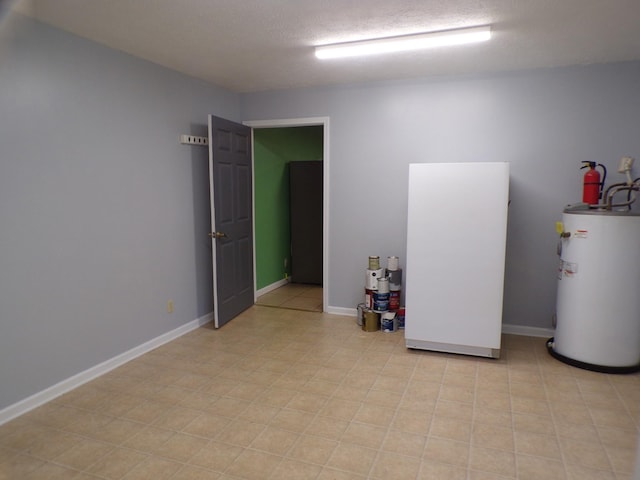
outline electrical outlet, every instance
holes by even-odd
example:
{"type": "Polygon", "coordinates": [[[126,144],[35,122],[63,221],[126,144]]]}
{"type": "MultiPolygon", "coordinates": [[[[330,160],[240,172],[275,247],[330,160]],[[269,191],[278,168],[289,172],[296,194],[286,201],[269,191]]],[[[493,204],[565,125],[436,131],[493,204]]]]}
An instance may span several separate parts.
{"type": "Polygon", "coordinates": [[[173,313],[174,309],[174,305],[172,300],[168,300],[167,303],[167,313],[173,313]]]}

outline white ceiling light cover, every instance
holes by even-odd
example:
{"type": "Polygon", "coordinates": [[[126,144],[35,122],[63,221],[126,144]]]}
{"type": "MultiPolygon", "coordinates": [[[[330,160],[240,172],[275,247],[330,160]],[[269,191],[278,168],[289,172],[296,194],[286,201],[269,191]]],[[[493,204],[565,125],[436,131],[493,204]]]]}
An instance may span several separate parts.
{"type": "Polygon", "coordinates": [[[479,26],[459,29],[424,33],[343,43],[317,46],[314,53],[318,59],[326,59],[359,56],[415,50],[479,42],[491,39],[491,26],[479,26]]]}

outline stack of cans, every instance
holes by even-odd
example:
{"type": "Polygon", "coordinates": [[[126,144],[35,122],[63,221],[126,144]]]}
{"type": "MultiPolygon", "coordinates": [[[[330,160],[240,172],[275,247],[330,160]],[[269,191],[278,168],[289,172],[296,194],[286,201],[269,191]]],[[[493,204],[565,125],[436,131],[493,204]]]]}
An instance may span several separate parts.
{"type": "Polygon", "coordinates": [[[366,271],[365,292],[365,303],[358,305],[358,322],[365,331],[375,331],[379,329],[390,332],[400,328],[397,313],[400,309],[401,297],[402,271],[399,266],[399,260],[397,256],[388,257],[386,269],[380,268],[380,256],[370,256],[368,267],[366,271]]]}

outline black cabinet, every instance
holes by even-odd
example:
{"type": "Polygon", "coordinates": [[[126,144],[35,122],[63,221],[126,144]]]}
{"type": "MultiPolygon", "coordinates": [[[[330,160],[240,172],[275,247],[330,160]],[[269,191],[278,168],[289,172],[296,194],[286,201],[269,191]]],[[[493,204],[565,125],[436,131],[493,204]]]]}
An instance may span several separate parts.
{"type": "Polygon", "coordinates": [[[290,218],[291,240],[291,282],[322,285],[323,271],[323,161],[294,161],[289,163],[290,185],[290,218]]]}

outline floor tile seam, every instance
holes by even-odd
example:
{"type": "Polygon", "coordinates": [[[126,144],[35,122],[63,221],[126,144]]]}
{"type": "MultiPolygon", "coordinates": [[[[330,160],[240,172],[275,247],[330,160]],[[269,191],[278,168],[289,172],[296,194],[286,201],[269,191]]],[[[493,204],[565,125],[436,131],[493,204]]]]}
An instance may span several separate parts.
{"type": "MultiPolygon", "coordinates": [[[[505,430],[509,430],[511,434],[511,439],[514,446],[512,451],[515,451],[515,432],[513,427],[508,427],[498,426],[494,424],[479,423],[474,421],[472,421],[470,434],[470,438],[469,443],[477,444],[480,446],[484,445],[480,441],[475,438],[479,436],[478,434],[474,435],[474,433],[477,433],[475,426],[479,424],[480,425],[487,426],[493,428],[499,428],[505,430]]],[[[497,447],[486,447],[489,448],[494,448],[498,450],[505,450],[497,447]]]]}
{"type": "MultiPolygon", "coordinates": [[[[91,471],[92,468],[105,458],[108,454],[85,469],[80,471],[82,472],[105,480],[113,480],[112,477],[104,476],[97,473],[91,471]]],[[[143,453],[145,458],[138,461],[132,466],[127,470],[125,474],[120,477],[123,478],[141,464],[145,461],[154,456],[153,454],[143,453]]],[[[141,453],[134,450],[130,449],[136,453],[141,453]]]]}
{"type": "MultiPolygon", "coordinates": [[[[210,473],[214,473],[218,474],[219,472],[199,465],[193,464],[186,464],[173,473],[167,480],[181,479],[184,478],[181,473],[188,468],[198,470],[202,470],[208,474],[210,473]]],[[[105,478],[104,480],[112,480],[114,479],[109,479],[105,478]]],[[[122,477],[120,480],[125,477],[122,477]]]]}
{"type": "MultiPolygon", "coordinates": [[[[190,465],[190,464],[173,459],[168,458],[157,455],[150,455],[145,459],[138,462],[135,466],[131,468],[120,478],[123,479],[143,463],[151,458],[158,458],[162,460],[172,462],[170,463],[178,464],[178,468],[167,480],[173,479],[176,474],[186,466],[190,465]]],[[[104,477],[92,472],[88,469],[81,472],[99,478],[106,480],[113,480],[113,477],[104,477]]],[[[206,470],[206,467],[199,467],[202,468],[206,470]]]]}
{"type": "MultiPolygon", "coordinates": [[[[428,438],[425,444],[425,448],[423,454],[421,458],[421,462],[428,461],[433,461],[439,463],[445,464],[447,465],[466,469],[468,473],[471,467],[470,448],[469,449],[465,464],[463,466],[459,463],[453,463],[444,459],[439,458],[435,459],[427,457],[427,448],[428,438]]],[[[456,442],[459,443],[465,443],[463,442],[456,442]]]]}
{"type": "Polygon", "coordinates": [[[248,446],[242,448],[248,448],[270,454],[282,456],[284,458],[295,458],[293,457],[289,457],[289,455],[296,446],[302,441],[303,433],[294,432],[277,427],[272,427],[285,431],[289,433],[294,433],[297,437],[295,441],[287,448],[285,452],[281,453],[274,453],[267,450],[261,449],[253,445],[255,441],[266,429],[259,435],[255,437],[253,441],[248,446]]]}
{"type": "MultiPolygon", "coordinates": [[[[369,479],[374,479],[376,478],[373,474],[375,468],[378,462],[378,461],[382,455],[382,451],[378,450],[373,458],[373,460],[369,466],[369,470],[368,470],[366,478],[369,479]]],[[[418,471],[420,471],[419,468],[418,471]]]]}
{"type": "MultiPolygon", "coordinates": [[[[385,430],[383,438],[380,445],[383,445],[390,431],[393,430],[390,425],[393,425],[393,418],[390,422],[389,425],[385,426],[365,422],[351,419],[353,420],[346,422],[350,425],[353,424],[358,426],[371,427],[379,428],[385,430]]],[[[341,442],[344,436],[349,427],[347,427],[340,437],[341,442]]],[[[354,443],[352,442],[345,442],[348,443],[354,443]]],[[[397,430],[400,431],[402,430],[397,430]]],[[[368,447],[371,448],[373,447],[368,447]]]]}
{"type": "Polygon", "coordinates": [[[606,450],[598,438],[598,442],[593,442],[582,440],[577,440],[573,438],[567,437],[560,437],[558,440],[558,444],[563,464],[566,472],[568,466],[572,465],[576,465],[598,470],[612,473],[614,472],[613,465],[608,454],[606,450]],[[594,445],[597,443],[606,457],[609,468],[605,470],[606,469],[597,468],[591,465],[587,465],[581,462],[571,462],[568,456],[569,456],[567,452],[565,452],[565,448],[564,443],[560,442],[560,438],[571,441],[572,444],[578,441],[589,443],[594,445]]]}
{"type": "MultiPolygon", "coordinates": [[[[297,434],[302,437],[304,436],[316,438],[324,440],[339,442],[340,442],[340,439],[338,438],[323,436],[325,435],[315,433],[305,430],[304,432],[300,433],[297,434]]],[[[341,437],[344,432],[342,432],[341,434],[340,432],[340,437],[341,437]]],[[[330,417],[322,417],[325,418],[332,418],[330,417]]],[[[350,422],[344,421],[345,423],[349,423],[350,422]]],[[[346,427],[345,430],[346,432],[346,427]]]]}
{"type": "Polygon", "coordinates": [[[303,441],[305,436],[309,436],[322,439],[336,442],[336,444],[331,451],[327,458],[327,461],[340,444],[340,440],[333,440],[322,437],[316,435],[305,433],[300,433],[295,441],[287,450],[282,456],[287,459],[295,460],[313,465],[322,467],[326,465],[326,461],[323,463],[318,463],[305,459],[306,460],[301,460],[292,453],[298,445],[303,441]]]}
{"type": "MultiPolygon", "coordinates": [[[[48,460],[29,471],[28,474],[33,474],[39,469],[49,464],[55,466],[64,468],[64,469],[73,471],[76,475],[80,473],[88,473],[88,471],[75,468],[68,465],[58,463],[48,460]]],[[[99,476],[97,478],[105,478],[99,476]]],[[[109,480],[108,478],[104,480],[109,480]]],[[[91,474],[94,475],[96,474],[91,474]]]]}
{"type": "MultiPolygon", "coordinates": [[[[362,422],[358,422],[354,420],[359,411],[365,406],[363,405],[380,406],[375,402],[367,401],[367,397],[372,390],[371,388],[367,388],[365,397],[361,400],[349,400],[339,397],[332,396],[331,399],[342,400],[359,403],[358,410],[354,413],[349,421],[349,423],[353,422],[376,426],[380,426],[381,425],[362,422]]],[[[394,414],[387,427],[391,425],[397,414],[399,407],[399,403],[398,406],[394,407],[394,414]]],[[[318,416],[323,416],[322,414],[318,416]]]]}
{"type": "MultiPolygon", "coordinates": [[[[604,453],[606,457],[611,468],[611,472],[625,474],[633,474],[635,463],[634,461],[634,466],[631,466],[631,471],[618,471],[616,468],[616,463],[614,462],[612,452],[607,448],[603,444],[604,453]]],[[[633,457],[637,460],[637,450],[634,446],[634,448],[625,449],[633,453],[633,457]]],[[[615,450],[621,450],[616,447],[615,450]]]]}
{"type": "Polygon", "coordinates": [[[51,463],[55,465],[89,474],[92,475],[96,475],[90,473],[90,469],[101,461],[105,458],[115,450],[115,448],[113,448],[107,452],[103,454],[93,462],[87,466],[83,469],[79,469],[75,467],[57,461],[64,453],[64,452],[59,455],[51,460],[47,461],[47,463],[51,463]]]}
{"type": "MultiPolygon", "coordinates": [[[[518,413],[514,411],[512,384],[517,382],[514,381],[512,372],[514,371],[511,367],[509,360],[509,349],[505,349],[507,353],[506,370],[506,378],[508,398],[509,399],[508,410],[511,421],[510,423],[511,439],[513,447],[513,451],[497,449],[497,450],[512,453],[514,460],[514,475],[516,479],[518,476],[518,458],[516,452],[516,445],[515,416],[518,413]]],[[[476,442],[471,434],[470,449],[474,447],[476,442]]],[[[474,414],[478,406],[474,403],[474,414]]],[[[537,369],[539,375],[539,368],[535,368],[537,369]]],[[[484,448],[491,448],[489,447],[481,447],[484,448]]]]}
{"type": "Polygon", "coordinates": [[[279,308],[285,308],[290,310],[294,310],[308,312],[315,312],[319,313],[322,311],[315,304],[313,307],[305,304],[310,303],[318,303],[313,300],[302,297],[298,297],[287,300],[283,303],[279,305],[279,308]]]}
{"type": "Polygon", "coordinates": [[[444,440],[453,441],[471,446],[472,438],[472,433],[470,430],[469,437],[467,440],[462,440],[458,438],[449,437],[440,435],[436,433],[430,433],[426,436],[426,440],[430,439],[431,438],[444,440]]]}
{"type": "MultiPolygon", "coordinates": [[[[420,476],[422,472],[426,467],[426,463],[435,463],[448,466],[454,467],[460,469],[466,470],[465,480],[471,480],[470,473],[470,466],[468,461],[467,465],[463,466],[459,464],[455,464],[447,462],[448,461],[429,459],[421,458],[417,478],[423,478],[420,476]]],[[[485,471],[481,473],[486,473],[485,471]]]]}
{"type": "MultiPolygon", "coordinates": [[[[470,424],[469,443],[470,450],[474,442],[473,438],[474,426],[479,413],[479,398],[478,391],[480,388],[480,384],[479,380],[480,374],[480,368],[476,368],[476,373],[474,389],[474,400],[472,406],[472,412],[470,424]]],[[[513,420],[513,416],[510,391],[509,392],[509,408],[511,420],[511,427],[512,439],[515,444],[515,442],[513,427],[514,422],[513,420]]],[[[509,376],[507,373],[507,381],[509,381],[509,376]]],[[[469,462],[469,470],[470,468],[470,460],[469,462]]]]}
{"type": "MultiPolygon", "coordinates": [[[[342,379],[337,384],[337,389],[344,386],[345,387],[350,387],[352,386],[348,384],[350,374],[355,371],[355,364],[351,366],[351,367],[346,373],[342,379]]],[[[335,397],[336,394],[334,389],[334,392],[331,394],[330,398],[341,398],[339,397],[335,397]]],[[[366,388],[367,392],[367,396],[370,389],[371,388],[366,388]]]]}
{"type": "MultiPolygon", "coordinates": [[[[418,363],[417,361],[412,364],[410,375],[407,378],[404,387],[402,391],[401,397],[393,417],[391,423],[392,424],[396,417],[399,410],[403,400],[407,397],[408,393],[408,389],[412,379],[415,377],[418,367],[418,363]]],[[[386,367],[391,361],[391,357],[389,357],[385,365],[386,367]]],[[[395,391],[392,393],[400,393],[395,391]]]]}
{"type": "Polygon", "coordinates": [[[286,405],[281,407],[280,407],[278,412],[271,418],[270,423],[266,425],[268,426],[272,425],[272,421],[284,410],[289,410],[293,411],[307,414],[311,414],[313,417],[301,431],[296,431],[281,427],[274,427],[284,430],[301,435],[302,435],[309,429],[311,425],[316,419],[319,415],[319,410],[313,413],[307,411],[292,409],[287,409],[286,405]]]}
{"type": "Polygon", "coordinates": [[[322,302],[322,297],[320,294],[320,298],[316,298],[319,296],[316,294],[315,294],[303,292],[303,293],[300,294],[296,296],[300,298],[304,298],[316,301],[322,302]]]}
{"type": "Polygon", "coordinates": [[[472,457],[471,459],[473,448],[475,447],[482,448],[488,450],[505,453],[513,455],[514,477],[510,476],[505,478],[518,478],[518,464],[517,459],[518,455],[515,451],[515,445],[513,451],[509,450],[505,450],[497,448],[477,445],[472,441],[469,446],[468,471],[476,471],[485,473],[489,473],[503,477],[505,476],[494,471],[480,469],[482,468],[472,467],[471,463],[472,457]]]}
{"type": "MultiPolygon", "coordinates": [[[[545,376],[544,375],[545,371],[543,365],[540,361],[540,356],[536,355],[536,365],[538,373],[542,381],[541,387],[544,392],[545,401],[549,407],[549,412],[553,427],[554,433],[553,437],[554,437],[558,447],[560,457],[557,461],[561,463],[565,472],[567,469],[566,456],[561,444],[561,436],[558,427],[557,414],[552,406],[554,402],[551,399],[549,393],[550,386],[544,380],[545,376]]],[[[533,457],[547,459],[548,462],[549,457],[541,457],[534,455],[521,453],[517,453],[517,455],[527,455],[533,457]]],[[[516,441],[516,432],[514,427],[514,447],[517,451],[518,447],[516,441]]],[[[512,414],[512,420],[515,427],[515,419],[512,414]]],[[[531,415],[535,414],[529,413],[531,415]]]]}
{"type": "MultiPolygon", "coordinates": [[[[129,436],[120,442],[115,442],[102,439],[91,435],[86,433],[80,433],[72,431],[66,430],[62,430],[63,433],[72,434],[82,438],[84,441],[88,440],[95,441],[110,445],[116,447],[123,446],[126,441],[133,437],[129,436]]],[[[150,424],[140,423],[140,425],[145,427],[154,426],[150,424]]],[[[164,430],[171,431],[171,430],[159,427],[154,427],[164,430]]],[[[132,436],[134,436],[141,432],[138,432],[132,436]]],[[[128,446],[123,448],[129,448],[128,446]]]]}
{"type": "Polygon", "coordinates": [[[302,308],[298,308],[284,305],[286,301],[281,304],[275,305],[268,305],[264,304],[260,306],[277,309],[276,308],[291,310],[294,311],[310,312],[314,312],[321,313],[321,310],[310,310],[302,308]]]}
{"type": "MultiPolygon", "coordinates": [[[[12,450],[12,454],[17,455],[23,456],[45,462],[50,463],[55,463],[54,461],[65,453],[69,451],[73,448],[80,444],[79,443],[73,445],[54,456],[50,458],[43,457],[36,454],[31,453],[28,451],[30,447],[28,447],[21,449],[17,449],[10,447],[4,447],[12,450]]],[[[94,440],[96,439],[90,438],[82,438],[87,440],[94,440]]]]}
{"type": "MultiPolygon", "coordinates": [[[[72,433],[79,437],[78,443],[75,443],[70,447],[64,450],[52,458],[41,457],[37,455],[25,452],[28,448],[20,452],[31,457],[38,458],[45,461],[50,462],[61,456],[81,444],[82,441],[87,441],[87,440],[99,442],[113,448],[114,450],[120,448],[131,449],[128,447],[123,446],[122,442],[116,443],[108,441],[87,435],[81,435],[76,433],[72,433]]],[[[65,433],[71,433],[69,432],[62,432],[65,433]]]]}
{"type": "Polygon", "coordinates": [[[222,473],[222,475],[228,476],[235,479],[235,478],[242,479],[247,477],[239,477],[228,472],[231,468],[246,451],[250,451],[262,454],[266,454],[271,456],[278,457],[279,459],[277,464],[267,478],[271,478],[271,476],[277,469],[279,465],[283,462],[284,458],[283,456],[247,447],[244,447],[242,452],[241,452],[227,465],[223,471],[215,470],[214,471],[222,473]]]}
{"type": "MultiPolygon", "coordinates": [[[[150,458],[157,458],[185,465],[190,465],[194,457],[204,449],[206,445],[203,444],[199,449],[191,454],[187,460],[180,460],[173,457],[170,457],[156,451],[143,450],[131,447],[119,447],[144,456],[146,458],[139,461],[136,466],[149,459],[150,458]]],[[[193,436],[207,444],[212,439],[204,437],[193,436]]],[[[91,467],[96,464],[94,463],[84,471],[93,475],[97,475],[89,471],[91,467]]],[[[107,456],[106,455],[100,459],[102,460],[107,456]]],[[[208,467],[199,466],[206,469],[208,467]]]]}
{"type": "Polygon", "coordinates": [[[293,300],[303,298],[307,299],[316,300],[316,294],[311,295],[304,291],[299,291],[301,292],[292,292],[291,294],[287,294],[286,296],[289,300],[293,300]]]}
{"type": "MultiPolygon", "coordinates": [[[[282,463],[283,464],[286,460],[290,460],[286,458],[284,458],[267,478],[267,480],[278,480],[281,478],[278,476],[278,469],[282,463]]],[[[320,467],[320,471],[312,478],[306,477],[306,479],[304,480],[315,480],[320,475],[322,468],[323,467],[320,467]]],[[[302,463],[309,463],[307,462],[299,462],[302,463]]],[[[316,466],[318,465],[314,465],[312,466],[316,466]]]]}
{"type": "Polygon", "coordinates": [[[515,464],[515,475],[505,475],[488,470],[484,470],[477,468],[473,468],[470,461],[467,469],[468,479],[471,480],[472,476],[472,472],[477,472],[483,474],[490,474],[496,480],[514,480],[519,479],[518,473],[517,464],[515,464]]]}
{"type": "Polygon", "coordinates": [[[640,442],[640,428],[633,430],[622,430],[627,433],[635,433],[636,442],[634,445],[627,447],[616,447],[618,446],[608,444],[602,437],[602,433],[600,428],[606,428],[614,430],[620,430],[614,427],[600,427],[596,425],[595,428],[598,435],[602,444],[605,449],[610,448],[623,448],[632,450],[636,448],[638,442],[640,442]]]}
{"type": "MultiPolygon", "coordinates": [[[[41,428],[45,428],[45,429],[60,433],[73,433],[64,429],[64,427],[70,425],[71,423],[75,423],[75,420],[64,426],[58,425],[52,425],[45,423],[40,420],[33,419],[28,421],[34,424],[41,428]]],[[[2,427],[0,427],[0,440],[2,437],[7,438],[11,437],[14,435],[24,433],[20,431],[16,431],[12,433],[4,435],[2,432],[2,427]]],[[[29,416],[29,413],[26,413],[25,416],[29,416]]]]}
{"type": "MultiPolygon", "coordinates": [[[[369,479],[373,477],[371,477],[371,472],[373,468],[376,463],[379,453],[379,449],[374,449],[369,447],[349,442],[340,442],[336,447],[332,453],[332,454],[340,447],[340,443],[344,443],[346,445],[351,445],[356,447],[365,449],[375,453],[373,459],[365,477],[365,478],[369,479]]],[[[362,475],[361,473],[353,470],[347,470],[334,467],[329,465],[325,463],[326,467],[350,473],[354,473],[358,475],[362,475]]],[[[331,459],[331,455],[327,461],[327,462],[331,459]]]]}
{"type": "Polygon", "coordinates": [[[604,446],[604,442],[601,437],[601,429],[609,429],[618,430],[629,433],[634,432],[638,435],[640,435],[640,427],[633,424],[629,426],[629,428],[618,426],[604,424],[593,421],[593,425],[597,432],[600,440],[604,446]]]}
{"type": "Polygon", "coordinates": [[[567,464],[565,463],[563,458],[554,458],[541,456],[525,453],[521,453],[515,452],[516,468],[517,473],[519,471],[518,466],[519,466],[518,459],[523,457],[525,458],[529,458],[541,460],[545,462],[556,462],[561,465],[565,473],[567,472],[567,464]]]}
{"type": "Polygon", "coordinates": [[[539,458],[547,460],[555,460],[562,463],[566,465],[565,460],[563,453],[563,450],[559,442],[557,443],[558,449],[558,457],[554,457],[521,451],[518,446],[518,442],[514,442],[514,453],[518,455],[522,455],[539,458]]]}
{"type": "MultiPolygon", "coordinates": [[[[249,449],[266,453],[273,455],[280,456],[280,454],[276,454],[272,452],[265,451],[255,447],[251,447],[251,444],[271,425],[262,425],[263,427],[261,431],[250,441],[248,445],[238,443],[228,440],[223,440],[222,437],[225,432],[224,430],[218,433],[213,437],[209,440],[226,445],[243,449],[244,450],[249,449]]],[[[297,433],[292,431],[287,430],[280,427],[272,427],[275,428],[279,428],[286,431],[290,433],[297,433]]]]}
{"type": "MultiPolygon", "coordinates": [[[[591,417],[591,422],[595,428],[599,443],[605,447],[600,436],[600,432],[598,431],[598,427],[602,427],[617,428],[612,425],[607,425],[602,423],[596,418],[594,410],[599,409],[603,410],[614,411],[609,409],[597,407],[592,407],[585,403],[585,405],[589,414],[590,419],[591,417]]],[[[629,418],[633,419],[633,416],[629,414],[628,410],[625,405],[626,414],[630,417],[629,418]]]]}
{"type": "MultiPolygon", "coordinates": [[[[637,432],[638,430],[639,440],[640,442],[640,415],[636,418],[633,413],[629,407],[630,402],[626,402],[624,397],[622,395],[614,382],[611,382],[611,378],[610,381],[618,398],[624,407],[627,414],[634,422],[637,432]]],[[[638,389],[640,392],[640,384],[638,389]]]]}
{"type": "Polygon", "coordinates": [[[331,470],[343,473],[351,476],[354,475],[358,476],[360,479],[360,477],[364,480],[370,480],[368,476],[363,476],[361,473],[350,470],[342,469],[342,468],[329,465],[326,464],[322,466],[322,469],[318,476],[322,474],[322,470],[331,470]]]}
{"type": "MultiPolygon", "coordinates": [[[[609,473],[615,475],[622,472],[616,472],[611,465],[609,469],[604,469],[600,467],[597,467],[591,464],[588,464],[581,462],[565,460],[563,456],[563,462],[565,470],[566,471],[573,467],[580,467],[600,472],[604,472],[609,473]]],[[[607,461],[610,465],[608,456],[607,458],[607,461]]]]}

